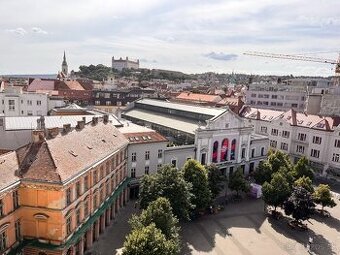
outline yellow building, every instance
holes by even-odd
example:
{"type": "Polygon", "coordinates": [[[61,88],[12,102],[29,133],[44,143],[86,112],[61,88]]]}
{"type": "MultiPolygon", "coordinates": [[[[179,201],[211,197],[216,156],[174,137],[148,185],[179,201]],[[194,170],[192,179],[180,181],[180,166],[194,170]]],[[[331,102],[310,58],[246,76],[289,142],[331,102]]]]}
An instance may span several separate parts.
{"type": "Polygon", "coordinates": [[[127,162],[126,162],[128,141],[114,126],[109,123],[105,116],[103,121],[94,118],[91,124],[85,125],[83,121],[78,122],[77,129],[70,132],[66,130],[58,135],[58,129],[32,131],[33,142],[13,152],[0,156],[0,171],[2,171],[1,159],[6,157],[13,169],[6,168],[12,178],[12,188],[6,187],[8,192],[0,192],[0,198],[5,206],[5,214],[4,219],[0,218],[0,238],[5,235],[5,244],[0,251],[12,250],[9,253],[16,254],[21,250],[23,254],[31,255],[68,254],[83,254],[99,236],[110,223],[120,208],[124,205],[128,198],[127,162]]]}

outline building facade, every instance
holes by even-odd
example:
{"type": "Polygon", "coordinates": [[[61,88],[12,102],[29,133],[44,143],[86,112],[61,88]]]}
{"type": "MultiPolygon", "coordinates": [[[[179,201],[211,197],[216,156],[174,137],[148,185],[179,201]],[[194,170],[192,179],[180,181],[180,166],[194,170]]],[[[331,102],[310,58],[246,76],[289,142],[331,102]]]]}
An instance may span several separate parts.
{"type": "Polygon", "coordinates": [[[113,56],[112,58],[112,68],[118,70],[118,71],[122,71],[124,69],[139,69],[139,60],[133,61],[135,60],[129,60],[129,59],[127,56],[125,60],[121,58],[117,59],[116,60],[113,56]]]}
{"type": "Polygon", "coordinates": [[[266,135],[269,139],[271,148],[281,150],[289,155],[295,161],[304,156],[308,159],[316,172],[321,175],[329,175],[334,178],[340,178],[340,123],[338,118],[326,117],[315,115],[310,115],[303,113],[298,113],[292,110],[286,112],[251,108],[243,108],[241,115],[250,121],[254,127],[257,134],[266,135]]]}
{"type": "MultiPolygon", "coordinates": [[[[82,255],[98,238],[128,199],[127,156],[127,149],[128,141],[114,126],[109,124],[107,119],[99,122],[95,119],[91,124],[85,125],[84,121],[79,121],[76,130],[60,134],[56,131],[49,133],[49,139],[45,138],[46,132],[42,130],[34,130],[33,135],[33,142],[13,152],[0,156],[0,161],[7,163],[6,172],[6,186],[1,181],[0,192],[0,203],[3,215],[0,219],[0,247],[1,253],[39,255],[55,255],[59,254],[82,255]],[[5,223],[1,223],[5,218],[5,223]]],[[[3,171],[1,163],[0,170],[3,171]]]]}

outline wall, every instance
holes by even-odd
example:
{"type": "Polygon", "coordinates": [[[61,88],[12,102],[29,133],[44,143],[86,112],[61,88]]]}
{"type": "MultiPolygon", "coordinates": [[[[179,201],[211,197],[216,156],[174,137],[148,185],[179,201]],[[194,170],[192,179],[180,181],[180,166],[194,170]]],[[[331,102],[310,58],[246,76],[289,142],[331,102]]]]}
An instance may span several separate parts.
{"type": "Polygon", "coordinates": [[[171,164],[172,160],[176,160],[177,164],[176,167],[178,168],[182,168],[185,163],[189,158],[194,159],[195,157],[195,145],[182,145],[184,146],[179,146],[167,147],[164,152],[164,164],[171,164]]]}

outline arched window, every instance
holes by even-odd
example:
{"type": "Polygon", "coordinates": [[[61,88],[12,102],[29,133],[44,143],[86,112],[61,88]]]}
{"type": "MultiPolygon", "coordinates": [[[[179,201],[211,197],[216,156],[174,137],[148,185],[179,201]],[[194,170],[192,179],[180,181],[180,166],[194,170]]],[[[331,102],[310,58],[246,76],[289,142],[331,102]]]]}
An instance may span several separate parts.
{"type": "Polygon", "coordinates": [[[217,161],[218,155],[218,141],[215,141],[213,145],[212,161],[214,163],[218,162],[217,161]]]}
{"type": "Polygon", "coordinates": [[[230,160],[235,160],[236,143],[236,139],[233,139],[231,143],[231,147],[230,160]]]}
{"type": "Polygon", "coordinates": [[[261,150],[261,156],[264,156],[264,149],[266,148],[262,147],[261,150]]]}
{"type": "Polygon", "coordinates": [[[222,142],[221,146],[220,161],[223,162],[228,160],[228,149],[229,143],[228,139],[224,139],[222,142]]]}

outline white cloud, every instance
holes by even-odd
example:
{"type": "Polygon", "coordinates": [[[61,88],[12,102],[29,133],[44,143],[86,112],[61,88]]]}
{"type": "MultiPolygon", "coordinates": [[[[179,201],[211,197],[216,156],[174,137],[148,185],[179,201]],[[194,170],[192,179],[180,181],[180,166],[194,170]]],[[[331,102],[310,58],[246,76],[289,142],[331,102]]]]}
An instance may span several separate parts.
{"type": "Polygon", "coordinates": [[[32,27],[32,31],[35,33],[40,34],[48,34],[48,32],[44,30],[39,27],[32,27]]]}
{"type": "Polygon", "coordinates": [[[20,27],[19,28],[13,29],[8,29],[6,30],[7,32],[17,34],[23,36],[28,33],[27,32],[25,29],[24,29],[20,27]]]}

